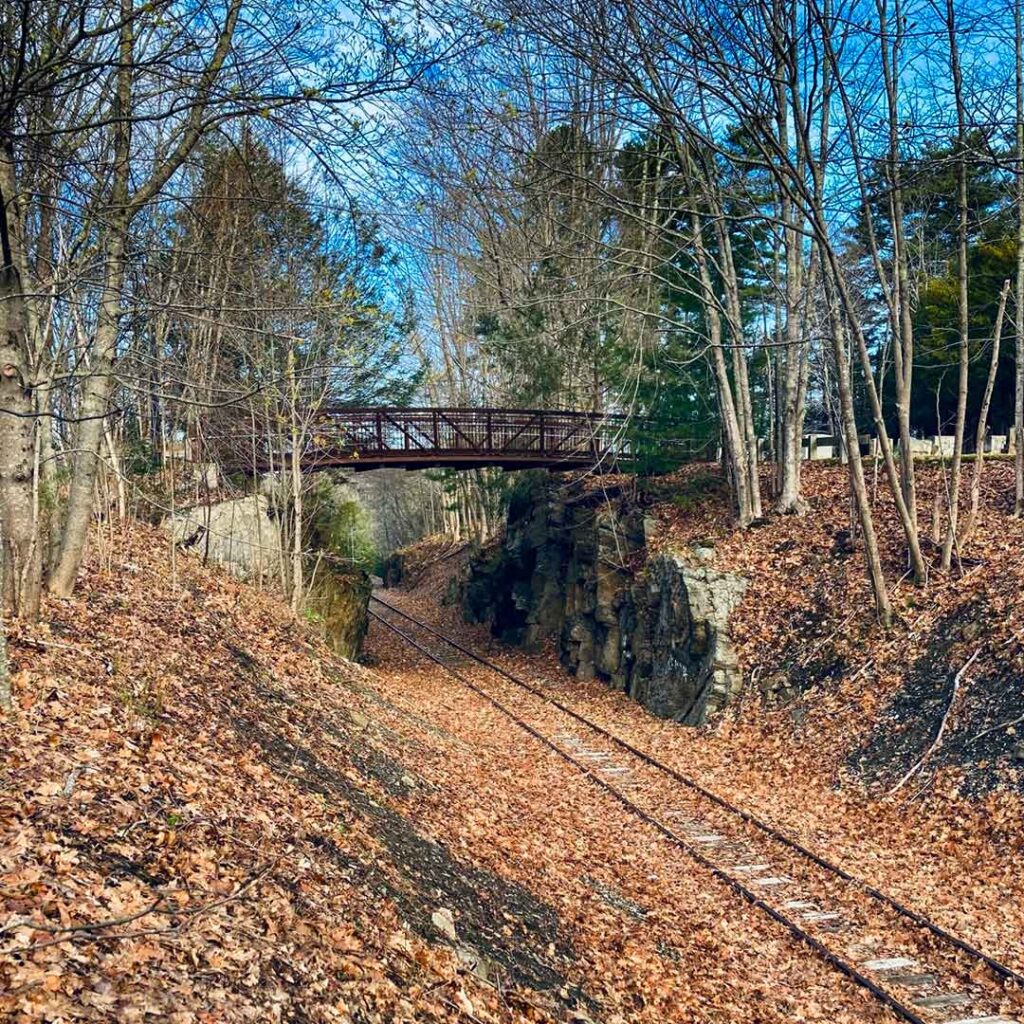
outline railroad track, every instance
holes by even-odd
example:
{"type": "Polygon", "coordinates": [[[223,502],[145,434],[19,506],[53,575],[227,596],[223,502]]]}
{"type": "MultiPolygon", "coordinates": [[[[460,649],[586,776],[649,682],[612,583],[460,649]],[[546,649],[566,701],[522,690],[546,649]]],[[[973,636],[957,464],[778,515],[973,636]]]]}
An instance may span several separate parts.
{"type": "Polygon", "coordinates": [[[522,679],[421,620],[374,595],[371,616],[479,696],[617,800],[625,808],[686,853],[731,891],[766,914],[821,958],[909,1024],[1019,1024],[1024,995],[1024,975],[964,941],[934,921],[843,869],[768,823],[707,789],[695,780],[626,741],[528,681],[522,679]],[[500,679],[498,694],[462,673],[449,652],[473,662],[500,679]],[[564,722],[557,732],[537,725],[537,700],[564,722]],[[876,940],[880,915],[888,922],[884,947],[876,940]],[[1014,1004],[1017,1018],[1002,1015],[1002,1005],[1014,1004]]]}

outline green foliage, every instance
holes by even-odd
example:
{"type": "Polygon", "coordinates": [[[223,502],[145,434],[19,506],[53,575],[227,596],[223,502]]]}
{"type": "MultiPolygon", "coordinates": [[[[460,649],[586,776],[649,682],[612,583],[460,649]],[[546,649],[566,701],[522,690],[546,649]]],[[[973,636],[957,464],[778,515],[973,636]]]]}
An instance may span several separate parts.
{"type": "Polygon", "coordinates": [[[132,476],[140,476],[155,472],[159,469],[160,461],[149,439],[139,436],[138,431],[132,430],[125,441],[123,449],[123,469],[126,474],[132,476]]]}
{"type": "Polygon", "coordinates": [[[325,476],[315,482],[305,498],[310,532],[307,544],[311,550],[322,550],[367,572],[375,571],[380,559],[373,538],[371,521],[366,511],[358,501],[347,495],[344,489],[336,486],[325,476]]]}
{"type": "MultiPolygon", "coordinates": [[[[913,423],[928,432],[947,432],[955,416],[958,369],[959,307],[955,260],[948,274],[927,279],[922,287],[914,325],[917,351],[911,410],[913,423]],[[940,423],[936,423],[936,401],[938,397],[940,423]]],[[[1005,280],[1013,280],[1016,270],[1016,241],[1012,236],[973,243],[968,252],[968,288],[970,359],[968,389],[968,428],[977,415],[987,377],[1000,288],[1005,280]]],[[[1004,318],[999,368],[989,419],[998,433],[1013,421],[1013,371],[1014,339],[1012,311],[1004,318]]]]}
{"type": "Polygon", "coordinates": [[[718,435],[719,425],[714,382],[709,368],[703,359],[693,357],[689,339],[675,334],[666,337],[658,351],[649,355],[640,370],[635,388],[636,414],[628,425],[628,439],[636,461],[633,469],[642,476],[670,472],[687,460],[694,448],[709,450],[713,458],[718,435]]]}
{"type": "MultiPolygon", "coordinates": [[[[320,405],[391,405],[407,403],[422,380],[422,368],[411,354],[410,335],[415,328],[410,303],[393,289],[397,257],[384,241],[378,219],[352,201],[346,208],[328,210],[288,175],[281,158],[247,131],[233,144],[217,140],[198,151],[196,199],[168,222],[169,237],[152,258],[170,278],[181,279],[182,305],[223,302],[232,309],[230,329],[223,332],[215,358],[217,407],[208,413],[214,458],[218,438],[250,433],[252,408],[225,400],[230,394],[256,395],[257,434],[279,430],[295,407],[305,412],[320,405]],[[195,253],[182,270],[176,253],[195,253]],[[210,293],[213,286],[223,289],[221,297],[210,293]]],[[[165,365],[172,365],[197,347],[206,352],[205,327],[186,315],[173,318],[166,338],[165,365]]],[[[132,456],[141,473],[152,456],[140,440],[132,456]]]]}

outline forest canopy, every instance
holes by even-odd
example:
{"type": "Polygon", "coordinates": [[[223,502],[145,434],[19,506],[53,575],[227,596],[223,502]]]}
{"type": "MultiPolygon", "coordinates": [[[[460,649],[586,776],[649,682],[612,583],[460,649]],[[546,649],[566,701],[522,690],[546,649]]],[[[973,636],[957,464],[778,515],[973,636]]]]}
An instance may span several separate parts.
{"type": "MultiPolygon", "coordinates": [[[[291,591],[299,593],[313,518],[302,511],[312,488],[291,457],[322,443],[322,410],[343,405],[577,409],[626,415],[638,472],[670,470],[683,443],[722,461],[739,525],[805,509],[799,476],[808,433],[825,434],[846,465],[880,617],[888,615],[861,459],[876,458],[894,496],[915,581],[927,580],[913,474],[918,439],[948,435],[949,485],[938,569],[945,572],[971,527],[959,518],[966,456],[991,448],[1016,454],[1016,512],[1024,510],[1024,82],[1020,4],[1006,0],[698,0],[692,3],[497,0],[471,8],[437,2],[341,5],[330,0],[201,0],[49,0],[0,12],[0,192],[3,198],[0,388],[0,485],[5,605],[33,615],[44,586],[61,596],[72,592],[92,520],[141,491],[132,472],[160,474],[185,454],[189,466],[257,466],[287,478],[291,591]]],[[[432,479],[453,532],[484,532],[495,523],[505,486],[488,470],[432,479]]],[[[144,499],[165,513],[176,486],[163,479],[144,499]]]]}

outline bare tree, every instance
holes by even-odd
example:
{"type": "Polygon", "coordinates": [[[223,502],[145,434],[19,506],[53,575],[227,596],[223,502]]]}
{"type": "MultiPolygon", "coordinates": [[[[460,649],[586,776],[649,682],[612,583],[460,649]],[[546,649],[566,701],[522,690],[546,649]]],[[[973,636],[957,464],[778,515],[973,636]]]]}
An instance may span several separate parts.
{"type": "Polygon", "coordinates": [[[202,138],[213,89],[228,57],[243,0],[231,0],[213,42],[211,55],[196,77],[195,87],[183,104],[189,113],[166,157],[159,160],[142,183],[132,189],[132,126],[137,97],[136,67],[141,57],[138,47],[133,0],[120,0],[121,29],[119,37],[117,70],[109,115],[112,125],[110,181],[101,203],[105,212],[101,247],[102,278],[91,370],[83,389],[78,429],[75,440],[75,462],[59,556],[50,578],[50,588],[57,596],[68,596],[73,588],[85,547],[91,513],[99,450],[113,382],[113,367],[117,348],[129,234],[132,221],[160,192],[202,138]]]}
{"type": "Polygon", "coordinates": [[[981,485],[988,428],[988,415],[997,375],[1001,340],[1007,300],[1010,288],[1010,281],[1006,279],[1000,293],[992,341],[989,369],[978,418],[975,440],[975,461],[972,474],[970,492],[970,508],[967,520],[964,524],[959,543],[965,543],[971,536],[975,527],[979,511],[981,485]]]}
{"type": "Polygon", "coordinates": [[[1015,500],[1014,513],[1018,516],[1024,515],[1024,30],[1021,0],[1013,0],[1015,72],[1015,193],[1017,224],[1017,257],[1014,319],[1015,341],[1015,391],[1014,408],[1015,500]]]}

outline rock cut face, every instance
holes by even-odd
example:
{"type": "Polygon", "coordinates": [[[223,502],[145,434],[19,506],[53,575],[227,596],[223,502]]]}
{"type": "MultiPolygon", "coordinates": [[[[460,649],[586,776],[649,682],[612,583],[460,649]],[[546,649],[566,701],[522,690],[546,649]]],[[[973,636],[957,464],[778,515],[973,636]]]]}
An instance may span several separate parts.
{"type": "Polygon", "coordinates": [[[745,593],[747,581],[739,576],[692,563],[686,556],[671,554],[657,557],[647,567],[648,585],[640,597],[644,603],[638,616],[642,628],[633,633],[637,667],[632,683],[632,695],[655,713],[691,724],[700,724],[708,715],[724,708],[742,689],[743,676],[729,632],[729,620],[745,593]]]}
{"type": "Polygon", "coordinates": [[[557,637],[562,662],[580,679],[599,679],[633,697],[657,715],[696,725],[726,705],[742,688],[743,676],[729,632],[729,619],[743,597],[748,582],[743,577],[713,569],[714,549],[705,545],[685,552],[647,556],[647,537],[652,524],[638,507],[599,494],[575,495],[563,485],[540,481],[511,508],[504,540],[473,557],[461,587],[461,602],[466,620],[489,623],[494,635],[509,642],[531,647],[546,637],[557,637]]]}

